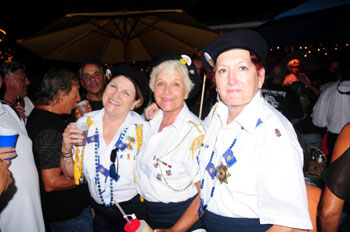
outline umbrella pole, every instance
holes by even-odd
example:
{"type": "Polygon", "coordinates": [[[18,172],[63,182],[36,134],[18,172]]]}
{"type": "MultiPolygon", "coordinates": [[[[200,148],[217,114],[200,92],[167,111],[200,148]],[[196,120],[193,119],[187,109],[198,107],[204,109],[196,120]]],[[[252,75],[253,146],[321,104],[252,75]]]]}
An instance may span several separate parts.
{"type": "Polygon", "coordinates": [[[204,97],[205,89],[206,80],[206,76],[204,73],[203,80],[202,91],[201,95],[201,99],[199,113],[199,119],[201,119],[202,111],[204,97]]]}

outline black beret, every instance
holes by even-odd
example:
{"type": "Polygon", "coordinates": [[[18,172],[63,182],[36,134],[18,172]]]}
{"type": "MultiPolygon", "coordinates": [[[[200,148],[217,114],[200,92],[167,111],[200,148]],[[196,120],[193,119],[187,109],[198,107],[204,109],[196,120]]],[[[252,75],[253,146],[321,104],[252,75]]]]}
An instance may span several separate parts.
{"type": "Polygon", "coordinates": [[[268,45],[264,38],[257,32],[249,29],[237,29],[230,32],[224,34],[208,44],[203,50],[201,57],[202,62],[204,67],[209,70],[212,70],[216,62],[218,56],[222,53],[231,49],[238,48],[244,49],[254,53],[265,65],[268,52],[268,45]]]}
{"type": "Polygon", "coordinates": [[[149,84],[149,79],[146,74],[133,68],[128,64],[122,64],[111,68],[106,71],[107,80],[108,82],[114,78],[115,77],[121,75],[125,76],[133,80],[137,85],[140,89],[144,100],[143,102],[143,106],[148,103],[150,93],[149,84]]]}
{"type": "Polygon", "coordinates": [[[190,99],[195,96],[198,92],[200,88],[200,81],[196,66],[195,65],[191,58],[187,55],[173,54],[168,54],[157,59],[152,65],[152,67],[155,67],[164,62],[170,60],[175,60],[179,61],[185,65],[188,71],[188,74],[193,84],[193,87],[189,94],[188,98],[186,99],[190,99]]]}

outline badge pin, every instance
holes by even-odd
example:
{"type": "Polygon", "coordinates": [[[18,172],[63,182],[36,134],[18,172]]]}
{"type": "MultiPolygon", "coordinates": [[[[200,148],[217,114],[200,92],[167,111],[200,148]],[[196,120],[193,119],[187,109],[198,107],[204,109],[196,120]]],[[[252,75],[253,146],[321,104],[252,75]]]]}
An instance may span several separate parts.
{"type": "Polygon", "coordinates": [[[228,171],[228,165],[225,165],[221,162],[219,166],[217,167],[216,172],[217,170],[217,175],[216,175],[220,182],[221,185],[224,181],[224,183],[228,184],[228,180],[227,180],[231,175],[228,171]]]}
{"type": "Polygon", "coordinates": [[[276,127],[275,132],[276,136],[279,137],[281,136],[281,133],[280,132],[276,127]]]}

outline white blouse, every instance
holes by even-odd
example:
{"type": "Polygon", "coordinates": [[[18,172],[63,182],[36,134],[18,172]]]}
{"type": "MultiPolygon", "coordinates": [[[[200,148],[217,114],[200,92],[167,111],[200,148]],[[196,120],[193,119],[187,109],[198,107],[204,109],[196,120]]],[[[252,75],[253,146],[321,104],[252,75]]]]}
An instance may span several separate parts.
{"type": "MultiPolygon", "coordinates": [[[[90,112],[78,120],[81,121],[87,121],[87,116],[93,122],[88,131],[87,141],[84,152],[79,147],[79,159],[81,159],[81,155],[84,154],[83,165],[83,175],[88,183],[90,193],[93,199],[99,204],[109,205],[111,202],[111,196],[113,196],[113,201],[123,202],[131,199],[137,195],[136,187],[134,183],[134,170],[139,147],[142,145],[144,134],[148,127],[144,125],[144,119],[135,112],[131,111],[109,144],[106,144],[103,137],[103,128],[102,121],[104,113],[104,109],[96,111],[90,112]],[[115,162],[115,168],[119,177],[115,180],[109,176],[109,170],[112,163],[110,159],[112,150],[116,148],[116,144],[120,146],[115,162]]],[[[76,159],[74,154],[76,147],[73,147],[73,158],[76,159]]]]}
{"type": "Polygon", "coordinates": [[[159,111],[150,122],[150,133],[147,137],[144,146],[140,149],[140,154],[137,158],[136,169],[136,183],[138,191],[146,200],[154,202],[160,202],[164,203],[185,201],[198,193],[195,183],[199,181],[199,169],[197,157],[205,131],[201,124],[201,120],[189,111],[188,107],[184,104],[183,108],[172,125],[165,128],[160,132],[158,132],[161,123],[163,119],[163,112],[159,111]]]}
{"type": "Polygon", "coordinates": [[[235,120],[227,124],[228,107],[221,102],[217,103],[213,108],[206,120],[208,124],[207,132],[201,150],[200,162],[202,182],[201,193],[202,205],[207,206],[207,210],[221,216],[237,218],[259,218],[261,224],[275,224],[294,228],[311,229],[312,227],[308,209],[306,190],[303,174],[303,154],[293,127],[285,117],[263,99],[259,91],[254,98],[238,116],[235,120]]]}

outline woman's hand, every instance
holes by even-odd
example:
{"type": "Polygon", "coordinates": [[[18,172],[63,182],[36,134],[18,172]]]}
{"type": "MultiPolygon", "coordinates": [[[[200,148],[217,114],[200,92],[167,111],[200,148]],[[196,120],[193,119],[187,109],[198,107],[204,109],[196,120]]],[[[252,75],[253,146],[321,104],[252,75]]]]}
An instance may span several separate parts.
{"type": "Polygon", "coordinates": [[[145,113],[147,120],[151,120],[158,111],[159,109],[158,105],[156,103],[152,103],[152,104],[148,106],[145,110],[145,113]]]}
{"type": "Polygon", "coordinates": [[[11,164],[11,159],[15,158],[17,155],[15,149],[11,147],[0,147],[0,159],[3,160],[9,167],[11,164]]]}
{"type": "Polygon", "coordinates": [[[64,131],[63,135],[63,139],[61,151],[63,154],[70,153],[74,144],[80,143],[82,142],[84,138],[82,135],[82,131],[76,128],[74,124],[69,124],[64,131]]]}

